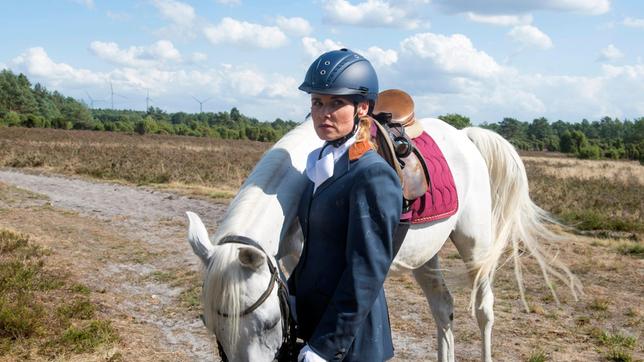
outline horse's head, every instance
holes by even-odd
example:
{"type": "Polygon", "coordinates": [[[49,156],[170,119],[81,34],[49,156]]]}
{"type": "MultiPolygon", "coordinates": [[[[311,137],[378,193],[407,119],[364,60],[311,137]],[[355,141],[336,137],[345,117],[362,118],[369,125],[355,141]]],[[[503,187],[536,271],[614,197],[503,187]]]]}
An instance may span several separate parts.
{"type": "Polygon", "coordinates": [[[288,309],[286,300],[285,289],[279,277],[275,260],[264,252],[259,245],[244,237],[225,237],[214,246],[210,241],[205,227],[196,213],[187,212],[190,222],[188,239],[195,253],[202,261],[205,267],[202,296],[204,324],[216,337],[220,350],[229,361],[273,361],[283,345],[283,338],[288,331],[288,309]]]}

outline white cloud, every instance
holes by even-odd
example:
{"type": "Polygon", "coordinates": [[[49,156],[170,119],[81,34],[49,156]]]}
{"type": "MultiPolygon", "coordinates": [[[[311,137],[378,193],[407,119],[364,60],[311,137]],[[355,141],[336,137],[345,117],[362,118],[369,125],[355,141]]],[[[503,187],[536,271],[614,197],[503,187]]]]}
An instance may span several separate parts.
{"type": "Polygon", "coordinates": [[[276,25],[286,33],[291,34],[297,36],[305,36],[311,33],[312,28],[309,22],[305,19],[300,17],[296,17],[288,18],[282,16],[278,16],[276,20],[276,25]]]}
{"type": "Polygon", "coordinates": [[[203,32],[212,44],[219,44],[224,43],[240,45],[244,45],[262,48],[276,48],[285,45],[287,41],[287,37],[278,27],[272,26],[267,26],[241,21],[227,17],[222,19],[219,24],[207,26],[203,32]]]}
{"type": "Polygon", "coordinates": [[[101,83],[107,79],[104,73],[97,73],[84,69],[76,69],[65,63],[57,63],[53,61],[42,47],[35,47],[27,50],[12,60],[9,65],[14,69],[18,69],[26,74],[34,77],[48,80],[54,85],[64,83],[77,85],[101,83]]]}
{"type": "Polygon", "coordinates": [[[613,61],[623,57],[624,56],[622,52],[616,47],[612,44],[609,44],[607,47],[602,49],[598,57],[598,60],[603,61],[613,61]]]}
{"type": "Polygon", "coordinates": [[[78,69],[68,64],[55,62],[47,54],[43,48],[31,48],[16,57],[7,65],[8,69],[26,74],[32,82],[39,82],[49,88],[61,91],[64,95],[85,98],[86,90],[96,99],[109,99],[109,83],[113,84],[114,92],[127,98],[115,98],[115,106],[120,108],[141,109],[145,107],[146,90],[150,89],[150,94],[156,105],[171,111],[189,111],[194,102],[189,95],[194,95],[204,98],[213,97],[208,103],[211,110],[223,110],[235,106],[244,112],[250,109],[261,119],[302,117],[305,106],[284,108],[284,104],[306,104],[303,94],[297,90],[298,81],[288,74],[268,73],[247,66],[225,65],[197,70],[177,69],[163,69],[155,66],[136,68],[126,66],[116,68],[108,72],[95,72],[84,69],[78,69]],[[288,114],[283,110],[288,108],[288,114]]]}
{"type": "Polygon", "coordinates": [[[533,19],[531,15],[483,15],[472,12],[467,12],[466,14],[469,20],[480,23],[502,26],[509,26],[524,25],[531,24],[533,19]]]}
{"type": "Polygon", "coordinates": [[[193,52],[190,57],[190,61],[193,63],[198,63],[206,61],[208,58],[207,54],[199,52],[193,52]]]}
{"type": "Polygon", "coordinates": [[[623,20],[623,24],[628,27],[639,28],[643,28],[644,30],[644,19],[634,18],[633,18],[628,17],[623,20]]]}
{"type": "Polygon", "coordinates": [[[398,54],[395,50],[389,49],[383,49],[375,46],[371,46],[366,50],[358,50],[357,52],[362,55],[372,63],[375,68],[390,66],[398,61],[398,54]]]}
{"type": "Polygon", "coordinates": [[[480,14],[503,15],[516,14],[521,14],[532,11],[542,10],[568,12],[575,12],[592,15],[598,15],[606,13],[610,10],[611,0],[521,0],[517,1],[499,0],[481,0],[477,1],[465,0],[434,0],[436,4],[449,12],[463,13],[464,12],[474,12],[480,14]]]}
{"type": "Polygon", "coordinates": [[[117,43],[109,42],[93,41],[90,45],[90,50],[97,56],[102,59],[114,64],[138,68],[139,67],[148,67],[157,64],[169,62],[181,62],[182,58],[180,53],[169,40],[160,40],[149,46],[132,46],[126,49],[121,49],[117,43]]]}
{"type": "Polygon", "coordinates": [[[547,49],[552,47],[552,42],[549,36],[544,33],[536,27],[529,25],[521,25],[513,28],[508,34],[512,39],[519,43],[523,45],[530,46],[535,46],[542,49],[547,49]]]}
{"type": "Polygon", "coordinates": [[[431,33],[419,33],[403,40],[401,43],[403,63],[401,70],[404,72],[408,67],[423,72],[437,72],[446,74],[478,78],[483,77],[489,77],[499,72],[502,67],[491,57],[483,51],[475,49],[469,38],[461,34],[455,34],[448,36],[431,33]]]}
{"type": "Polygon", "coordinates": [[[182,41],[195,38],[197,34],[197,30],[202,27],[200,18],[196,14],[195,10],[190,4],[175,0],[150,0],[160,13],[161,17],[169,21],[169,24],[154,31],[157,37],[176,40],[177,39],[182,41]]]}
{"type": "Polygon", "coordinates": [[[368,0],[354,5],[346,0],[326,0],[323,2],[324,18],[329,23],[370,27],[399,27],[411,29],[417,28],[422,25],[428,25],[429,22],[418,17],[417,6],[423,3],[427,3],[430,1],[397,1],[395,5],[386,0],[368,0]]]}
{"type": "MultiPolygon", "coordinates": [[[[640,80],[644,81],[644,65],[640,64],[632,65],[616,66],[607,64],[602,66],[605,75],[609,78],[614,78],[623,77],[627,79],[636,81],[640,80]]],[[[642,87],[644,88],[644,83],[642,87]]]]}
{"type": "Polygon", "coordinates": [[[163,17],[178,25],[188,27],[192,25],[196,17],[196,14],[194,8],[188,4],[174,0],[153,0],[153,4],[157,7],[163,17]]]}
{"type": "Polygon", "coordinates": [[[322,54],[329,51],[336,50],[340,49],[345,47],[340,43],[334,41],[330,39],[326,39],[323,41],[318,41],[317,39],[309,37],[303,37],[302,40],[302,44],[305,51],[311,58],[316,58],[322,54]]]}

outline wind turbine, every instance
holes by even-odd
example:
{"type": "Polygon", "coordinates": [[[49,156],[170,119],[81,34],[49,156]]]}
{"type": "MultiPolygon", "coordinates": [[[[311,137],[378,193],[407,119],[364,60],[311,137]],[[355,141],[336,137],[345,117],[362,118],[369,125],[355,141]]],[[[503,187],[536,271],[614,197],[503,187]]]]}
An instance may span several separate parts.
{"type": "Polygon", "coordinates": [[[92,97],[86,90],[85,92],[89,100],[90,104],[90,108],[93,109],[94,107],[94,103],[97,102],[103,102],[106,100],[99,100],[92,98],[92,97]]]}
{"type": "Polygon", "coordinates": [[[113,88],[112,82],[110,80],[110,85],[111,103],[111,108],[113,111],[114,107],[114,95],[121,97],[125,99],[127,99],[128,98],[124,96],[116,93],[114,93],[113,88]]]}
{"type": "Polygon", "coordinates": [[[203,104],[207,102],[207,101],[211,99],[211,97],[208,98],[204,100],[200,100],[193,96],[192,98],[196,100],[200,105],[200,113],[203,113],[203,104]]]}
{"type": "Polygon", "coordinates": [[[149,106],[150,101],[152,100],[149,96],[149,89],[147,89],[146,102],[146,111],[147,113],[150,107],[149,106]]]}

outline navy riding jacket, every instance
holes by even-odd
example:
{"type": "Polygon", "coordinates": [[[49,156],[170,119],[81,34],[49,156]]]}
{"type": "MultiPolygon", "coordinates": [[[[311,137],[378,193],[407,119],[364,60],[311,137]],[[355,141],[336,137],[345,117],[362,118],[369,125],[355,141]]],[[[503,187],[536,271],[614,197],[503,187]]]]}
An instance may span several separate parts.
{"type": "Polygon", "coordinates": [[[298,333],[314,351],[329,361],[383,361],[393,357],[393,349],[388,312],[383,285],[394,255],[392,246],[394,232],[399,222],[402,206],[402,192],[399,178],[392,168],[375,151],[368,151],[356,160],[349,160],[348,151],[335,163],[333,175],[318,187],[314,194],[311,181],[301,200],[298,213],[305,240],[302,255],[289,281],[290,292],[296,296],[296,307],[298,322],[298,333]]]}

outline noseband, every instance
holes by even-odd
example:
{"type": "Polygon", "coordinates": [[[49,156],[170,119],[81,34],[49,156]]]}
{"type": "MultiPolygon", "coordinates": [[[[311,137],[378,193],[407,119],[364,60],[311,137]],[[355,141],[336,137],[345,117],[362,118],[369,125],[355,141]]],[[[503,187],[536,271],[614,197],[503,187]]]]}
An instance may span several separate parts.
{"type": "MultiPolygon", "coordinates": [[[[288,301],[288,289],[285,283],[279,276],[278,265],[274,265],[268,255],[260,244],[248,237],[235,235],[228,235],[220,240],[219,245],[230,243],[234,243],[246,245],[254,247],[263,252],[266,256],[267,264],[272,277],[267,288],[257,301],[240,313],[239,312],[238,317],[243,317],[251,313],[261,306],[268,298],[272,292],[277,282],[278,286],[278,295],[279,299],[282,325],[282,344],[276,353],[274,360],[281,362],[287,362],[294,361],[296,357],[296,340],[295,321],[291,318],[290,309],[288,301]]],[[[229,361],[219,340],[217,340],[219,354],[222,361],[227,362],[229,361]]],[[[232,315],[217,310],[217,314],[222,317],[227,318],[232,315]]]]}

